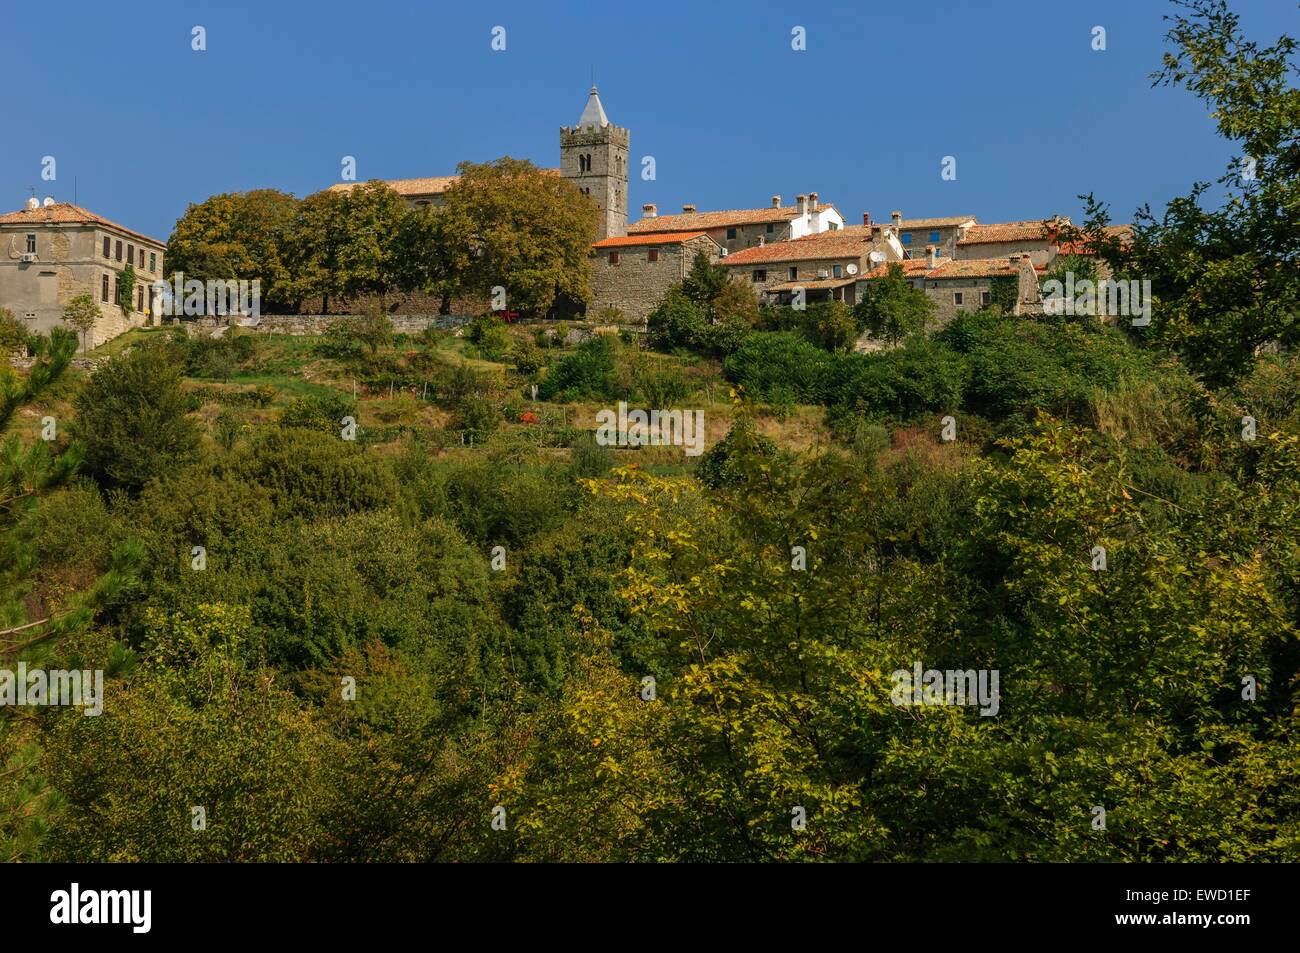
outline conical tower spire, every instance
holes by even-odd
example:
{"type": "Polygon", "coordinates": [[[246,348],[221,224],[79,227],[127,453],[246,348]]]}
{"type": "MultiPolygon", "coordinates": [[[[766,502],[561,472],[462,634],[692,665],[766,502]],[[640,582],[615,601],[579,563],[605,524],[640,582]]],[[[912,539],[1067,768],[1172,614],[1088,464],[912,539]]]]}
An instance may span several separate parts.
{"type": "Polygon", "coordinates": [[[590,126],[603,127],[609,125],[609,121],[606,115],[598,93],[597,87],[593,85],[590,91],[589,97],[578,124],[581,128],[590,126]]]}

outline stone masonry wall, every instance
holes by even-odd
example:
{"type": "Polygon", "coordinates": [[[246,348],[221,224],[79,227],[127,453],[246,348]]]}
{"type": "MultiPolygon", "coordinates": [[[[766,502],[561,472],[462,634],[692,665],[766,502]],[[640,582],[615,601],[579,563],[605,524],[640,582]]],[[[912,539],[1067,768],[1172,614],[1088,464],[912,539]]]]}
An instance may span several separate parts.
{"type": "Polygon", "coordinates": [[[718,261],[718,246],[705,235],[678,245],[630,246],[618,248],[593,249],[591,286],[593,295],[587,309],[588,316],[598,317],[605,307],[614,307],[622,311],[624,322],[640,324],[648,317],[672,285],[682,281],[697,253],[702,250],[709,254],[711,260],[718,261]],[[619,252],[619,262],[611,265],[609,258],[610,251],[619,252]],[[659,251],[658,261],[648,261],[651,247],[659,251]]]}

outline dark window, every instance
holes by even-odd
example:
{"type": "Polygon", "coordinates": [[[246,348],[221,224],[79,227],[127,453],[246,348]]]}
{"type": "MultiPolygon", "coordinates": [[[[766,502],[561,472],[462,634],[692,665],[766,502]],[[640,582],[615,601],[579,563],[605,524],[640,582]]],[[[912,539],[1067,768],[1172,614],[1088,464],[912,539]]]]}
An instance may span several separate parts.
{"type": "Polygon", "coordinates": [[[619,264],[620,258],[620,253],[617,251],[611,251],[609,254],[609,263],[615,265],[619,264]]]}
{"type": "Polygon", "coordinates": [[[963,292],[953,292],[953,299],[954,305],[959,306],[963,304],[963,292]]]}
{"type": "Polygon", "coordinates": [[[772,234],[775,230],[775,225],[770,223],[766,225],[765,230],[767,234],[772,234]]]}
{"type": "Polygon", "coordinates": [[[133,245],[127,244],[126,262],[133,265],[135,261],[135,250],[133,245]]]}
{"type": "Polygon", "coordinates": [[[138,259],[139,267],[143,270],[145,263],[145,251],[142,247],[139,251],[139,255],[138,259]]]}
{"type": "Polygon", "coordinates": [[[149,257],[149,269],[151,273],[156,273],[156,253],[151,253],[149,257]]]}
{"type": "Polygon", "coordinates": [[[142,312],[144,311],[144,307],[143,288],[137,288],[136,295],[136,310],[142,312]]]}
{"type": "Polygon", "coordinates": [[[101,289],[102,302],[109,302],[109,276],[106,274],[102,276],[101,289]]]}
{"type": "Polygon", "coordinates": [[[797,280],[798,276],[798,270],[796,266],[791,266],[788,270],[788,276],[789,280],[793,281],[797,280]]]}
{"type": "Polygon", "coordinates": [[[114,279],[113,296],[113,302],[116,304],[120,304],[121,300],[120,289],[120,279],[115,277],[114,279]]]}
{"type": "Polygon", "coordinates": [[[111,239],[106,236],[103,240],[103,256],[106,258],[111,258],[111,239]]]}
{"type": "Polygon", "coordinates": [[[117,261],[122,261],[122,243],[119,239],[115,244],[115,257],[117,261]]]}
{"type": "Polygon", "coordinates": [[[35,254],[37,249],[37,236],[34,234],[28,234],[26,238],[27,253],[31,254],[35,254]]]}
{"type": "Polygon", "coordinates": [[[659,259],[659,248],[650,248],[648,251],[648,262],[657,262],[659,259]]]}
{"type": "Polygon", "coordinates": [[[835,264],[832,269],[833,277],[838,278],[842,277],[842,266],[838,264],[835,264]]]}
{"type": "Polygon", "coordinates": [[[911,243],[912,239],[912,233],[904,233],[902,237],[902,244],[907,245],[911,243]]]}
{"type": "Polygon", "coordinates": [[[727,239],[735,239],[737,235],[737,228],[728,228],[726,235],[727,239]]]}
{"type": "Polygon", "coordinates": [[[991,293],[988,291],[983,291],[981,294],[981,304],[987,306],[991,301],[991,293]]]}
{"type": "Polygon", "coordinates": [[[757,283],[766,281],[767,278],[766,269],[755,269],[752,274],[752,281],[757,283]]]}
{"type": "Polygon", "coordinates": [[[940,243],[940,232],[937,230],[931,230],[929,239],[930,243],[940,243]]]}
{"type": "Polygon", "coordinates": [[[828,230],[833,231],[838,230],[839,226],[838,223],[830,222],[828,225],[828,230]]]}

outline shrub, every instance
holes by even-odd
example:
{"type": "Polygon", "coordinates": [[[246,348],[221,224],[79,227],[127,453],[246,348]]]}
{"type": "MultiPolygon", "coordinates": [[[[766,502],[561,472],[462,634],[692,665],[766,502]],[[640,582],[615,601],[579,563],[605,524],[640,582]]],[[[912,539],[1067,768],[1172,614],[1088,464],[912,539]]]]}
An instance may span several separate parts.
{"type": "Polygon", "coordinates": [[[198,430],[186,414],[190,402],[181,388],[181,368],[166,347],[142,346],[126,352],[99,368],[76,398],[75,434],[86,446],[86,468],[104,485],[137,491],[151,479],[184,464],[198,453],[198,430]]]}
{"type": "Polygon", "coordinates": [[[350,416],[355,417],[356,408],[351,398],[337,392],[332,391],[326,394],[314,395],[294,399],[283,411],[279,420],[280,427],[312,429],[337,436],[341,431],[343,418],[350,416]]]}
{"type": "Polygon", "coordinates": [[[613,339],[605,336],[593,336],[550,370],[539,387],[539,396],[544,400],[557,400],[568,401],[583,398],[594,398],[605,397],[610,394],[615,366],[615,344],[613,339]]]}
{"type": "Polygon", "coordinates": [[[742,386],[753,399],[768,400],[774,388],[781,388],[784,393],[793,393],[798,401],[809,403],[821,403],[823,396],[823,382],[832,358],[825,352],[798,335],[787,333],[756,333],[749,336],[736,352],[726,358],[722,367],[728,379],[742,386]]]}
{"type": "Polygon", "coordinates": [[[511,348],[512,336],[507,326],[499,319],[489,316],[478,316],[468,326],[466,337],[476,348],[480,356],[487,360],[496,361],[504,361],[511,348]]]}

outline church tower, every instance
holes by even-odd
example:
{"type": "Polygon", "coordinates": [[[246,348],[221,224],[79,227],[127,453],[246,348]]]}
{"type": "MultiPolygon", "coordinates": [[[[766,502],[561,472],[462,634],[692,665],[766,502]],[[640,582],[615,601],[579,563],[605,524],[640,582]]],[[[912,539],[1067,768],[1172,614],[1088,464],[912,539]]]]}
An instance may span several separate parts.
{"type": "Polygon", "coordinates": [[[627,224],[629,131],[608,121],[596,88],[593,86],[578,124],[573,127],[561,127],[560,134],[561,175],[572,182],[595,201],[601,213],[597,240],[626,235],[627,224]]]}

